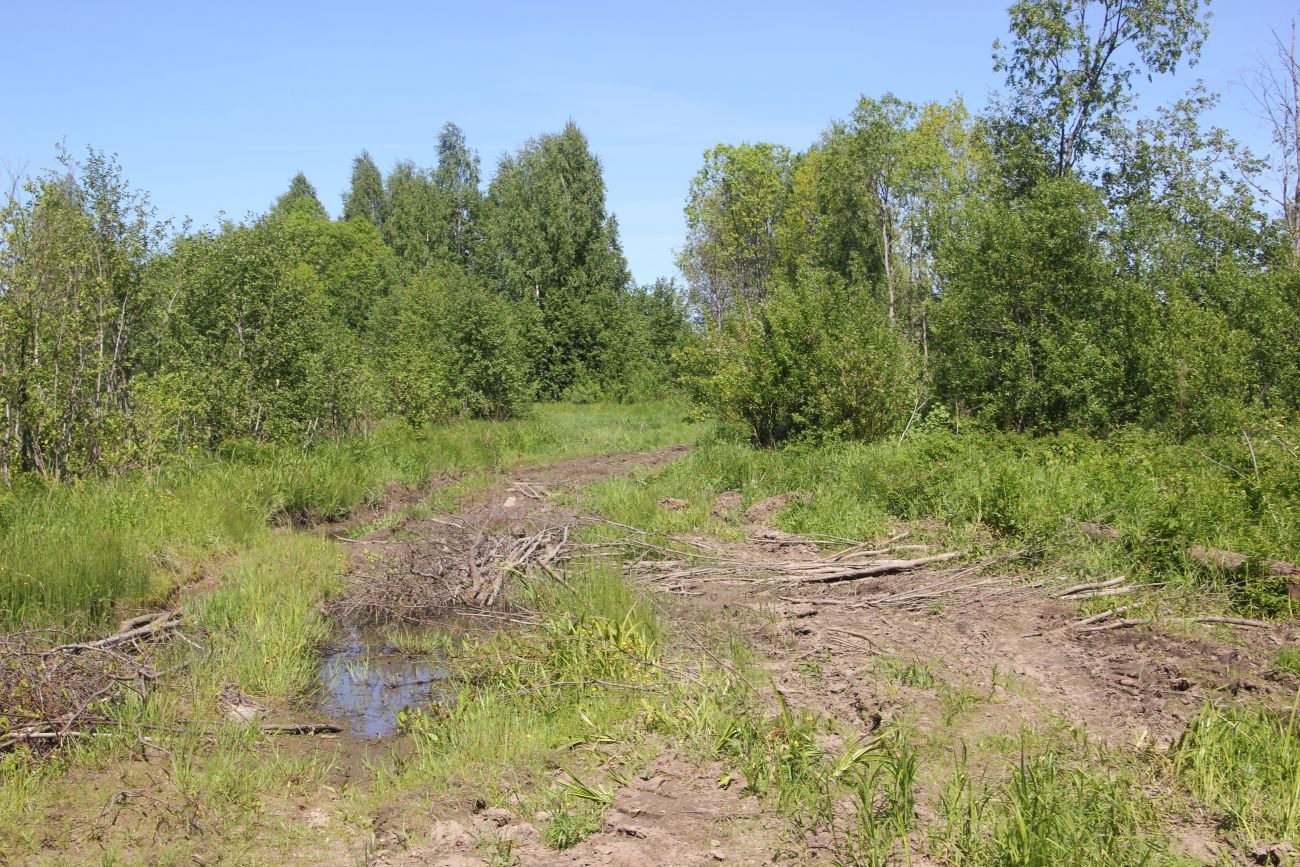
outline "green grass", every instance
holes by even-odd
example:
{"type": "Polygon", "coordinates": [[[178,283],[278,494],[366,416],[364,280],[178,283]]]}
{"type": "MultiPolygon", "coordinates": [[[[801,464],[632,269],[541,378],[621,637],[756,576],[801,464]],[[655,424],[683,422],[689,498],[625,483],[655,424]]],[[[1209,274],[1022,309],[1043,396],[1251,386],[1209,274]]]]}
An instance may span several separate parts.
{"type": "Polygon", "coordinates": [[[931,845],[949,864],[976,867],[1140,867],[1144,865],[1194,863],[1174,851],[1163,829],[1162,819],[1133,772],[1085,745],[1083,751],[1055,748],[1022,754],[1006,779],[990,783],[973,779],[959,756],[956,770],[944,783],[940,801],[941,824],[932,834],[931,845]]]}
{"type": "Polygon", "coordinates": [[[1300,647],[1292,646],[1287,646],[1278,651],[1275,657],[1275,666],[1280,671],[1300,676],[1300,647]]]}
{"type": "Polygon", "coordinates": [[[26,479],[0,494],[0,626],[55,624],[90,631],[126,610],[159,604],[176,585],[187,580],[209,560],[239,551],[251,544],[280,516],[301,520],[338,519],[383,495],[386,484],[420,484],[435,478],[599,452],[648,449],[694,440],[701,427],[683,420],[681,408],[667,404],[636,405],[540,405],[531,418],[503,423],[458,422],[415,432],[401,425],[384,425],[371,433],[325,442],[307,449],[276,445],[234,444],[217,455],[197,455],[149,472],[55,484],[26,479]]]}
{"type": "Polygon", "coordinates": [[[1250,846],[1284,841],[1300,845],[1300,720],[1297,716],[1300,694],[1287,712],[1260,705],[1222,708],[1208,704],[1192,722],[1173,757],[1174,768],[1184,784],[1214,813],[1231,840],[1250,846]]]}
{"type": "Polygon", "coordinates": [[[592,502],[604,515],[630,524],[666,532],[700,529],[728,537],[740,531],[710,516],[711,502],[723,491],[740,491],[745,506],[769,496],[797,490],[811,494],[807,502],[794,502],[776,517],[781,529],[859,539],[882,538],[902,523],[912,522],[910,540],[977,550],[1026,548],[1057,572],[1086,578],[1124,574],[1146,583],[1181,585],[1214,594],[1238,612],[1282,617],[1294,613],[1282,578],[1219,575],[1189,560],[1183,552],[1191,544],[1220,548],[1265,558],[1300,561],[1300,461],[1290,444],[1300,439],[1294,431],[1256,431],[1248,447],[1244,438],[1223,437],[1178,444],[1146,431],[1123,431],[1104,441],[1078,435],[1032,438],[1011,435],[936,431],[914,433],[901,446],[894,441],[766,451],[718,436],[700,445],[686,458],[650,480],[612,480],[599,488],[592,502]],[[1086,540],[1077,531],[1077,520],[1112,524],[1124,534],[1120,543],[1086,540]],[[677,512],[656,506],[663,497],[685,498],[691,505],[677,512]]]}

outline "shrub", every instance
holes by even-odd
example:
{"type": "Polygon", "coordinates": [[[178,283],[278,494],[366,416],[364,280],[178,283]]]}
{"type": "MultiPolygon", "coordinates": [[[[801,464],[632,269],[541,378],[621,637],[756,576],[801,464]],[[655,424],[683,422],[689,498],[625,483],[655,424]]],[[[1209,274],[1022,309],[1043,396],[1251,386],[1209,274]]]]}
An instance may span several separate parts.
{"type": "Polygon", "coordinates": [[[519,322],[508,300],[494,294],[458,269],[429,270],[378,303],[372,329],[376,342],[376,367],[392,409],[414,425],[453,416],[501,419],[521,414],[533,398],[534,386],[527,376],[527,364],[519,322]]]}
{"type": "Polygon", "coordinates": [[[791,284],[778,286],[751,315],[729,317],[705,347],[688,352],[688,363],[694,374],[687,376],[694,398],[725,421],[745,424],[755,442],[770,447],[788,440],[875,439],[901,428],[919,390],[916,351],[891,327],[866,290],[819,271],[807,271],[791,284]]]}

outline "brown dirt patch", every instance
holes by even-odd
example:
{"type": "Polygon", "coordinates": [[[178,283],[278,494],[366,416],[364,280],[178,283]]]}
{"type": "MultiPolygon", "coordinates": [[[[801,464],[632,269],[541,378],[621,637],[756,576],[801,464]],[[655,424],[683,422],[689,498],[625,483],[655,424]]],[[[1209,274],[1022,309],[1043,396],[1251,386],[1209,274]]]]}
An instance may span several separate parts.
{"type": "Polygon", "coordinates": [[[602,829],[567,851],[557,851],[546,846],[538,827],[501,809],[486,810],[475,816],[435,823],[430,843],[408,852],[390,855],[375,863],[388,867],[413,867],[419,865],[478,867],[495,863],[483,854],[486,848],[508,853],[513,863],[543,867],[607,867],[650,864],[693,865],[735,864],[754,865],[773,863],[780,834],[779,824],[764,816],[756,800],[739,795],[740,783],[720,790],[721,766],[697,767],[673,753],[660,756],[637,779],[617,793],[602,829]]]}
{"type": "MultiPolygon", "coordinates": [[[[687,620],[723,616],[740,624],[766,656],[777,686],[795,704],[850,720],[915,716],[922,725],[942,725],[941,696],[891,675],[888,668],[915,663],[928,668],[934,680],[973,694],[969,701],[977,713],[964,715],[966,729],[992,731],[1054,716],[1118,746],[1144,742],[1167,747],[1183,732],[1187,721],[1209,697],[1280,694],[1294,688],[1293,679],[1268,670],[1273,653],[1288,637],[1284,629],[1198,629],[1175,632],[1156,626],[1091,633],[1071,629],[1077,609],[994,569],[980,572],[962,563],[951,568],[822,583],[711,580],[711,576],[675,575],[668,588],[684,597],[675,607],[687,620]]],[[[778,551],[783,560],[808,558],[807,548],[791,547],[791,540],[758,538],[738,548],[737,560],[761,564],[778,551]]]]}
{"type": "Polygon", "coordinates": [[[780,511],[793,502],[804,502],[808,495],[797,492],[788,493],[772,496],[758,502],[745,511],[745,520],[752,524],[767,524],[780,511]]]}

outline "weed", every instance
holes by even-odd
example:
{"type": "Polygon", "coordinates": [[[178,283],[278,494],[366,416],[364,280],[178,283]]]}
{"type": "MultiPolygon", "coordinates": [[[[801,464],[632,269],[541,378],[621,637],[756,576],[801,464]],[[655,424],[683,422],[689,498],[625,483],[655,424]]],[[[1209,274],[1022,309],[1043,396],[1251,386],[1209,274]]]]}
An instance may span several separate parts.
{"type": "Polygon", "coordinates": [[[1191,722],[1172,760],[1178,775],[1195,796],[1222,816],[1224,828],[1233,838],[1244,843],[1300,842],[1300,720],[1296,719],[1300,692],[1289,711],[1283,712],[1259,705],[1226,709],[1207,704],[1191,722]]]}
{"type": "Polygon", "coordinates": [[[1287,646],[1278,651],[1274,661],[1277,669],[1291,674],[1300,676],[1300,647],[1292,646],[1287,646]]]}
{"type": "Polygon", "coordinates": [[[600,830],[603,819],[600,810],[589,808],[574,811],[563,809],[557,812],[548,822],[543,834],[544,841],[549,847],[559,850],[568,849],[600,830]]]}
{"type": "Polygon", "coordinates": [[[942,683],[938,688],[942,709],[942,720],[944,725],[950,725],[963,713],[975,705],[989,701],[990,696],[981,694],[965,686],[942,683]]]}
{"type": "Polygon", "coordinates": [[[1113,867],[1175,863],[1154,808],[1136,781],[1124,772],[1107,767],[1099,756],[1073,761],[1060,751],[1053,749],[1037,754],[1023,753],[1006,781],[992,785],[975,783],[967,770],[964,750],[957,754],[957,767],[939,794],[944,829],[930,842],[950,863],[975,867],[1091,867],[1098,864],[1113,867]]]}

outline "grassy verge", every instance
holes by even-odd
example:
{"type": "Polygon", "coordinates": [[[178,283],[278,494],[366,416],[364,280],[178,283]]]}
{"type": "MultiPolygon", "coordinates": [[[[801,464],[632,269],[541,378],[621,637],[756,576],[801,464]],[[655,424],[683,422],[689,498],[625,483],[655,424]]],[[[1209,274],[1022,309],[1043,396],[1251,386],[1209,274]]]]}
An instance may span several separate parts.
{"type": "Polygon", "coordinates": [[[256,544],[277,516],[334,520],[382,496],[389,484],[421,484],[433,478],[598,452],[649,449],[692,440],[700,428],[682,420],[682,410],[667,404],[637,405],[541,405],[532,418],[503,423],[463,422],[417,431],[398,425],[304,449],[281,446],[232,446],[219,455],[198,456],[151,471],[63,484],[44,484],[29,479],[0,494],[0,628],[51,624],[91,631],[125,610],[158,604],[179,584],[189,581],[213,558],[227,556],[256,544]]]}
{"type": "Polygon", "coordinates": [[[794,502],[776,518],[782,530],[864,539],[888,535],[895,523],[910,522],[914,537],[928,533],[932,541],[964,547],[1011,547],[1031,549],[1060,574],[1085,576],[1123,574],[1147,583],[1219,596],[1232,610],[1255,616],[1295,616],[1282,577],[1218,574],[1185,557],[1185,549],[1196,544],[1258,556],[1300,562],[1300,456],[1291,444],[1300,440],[1296,431],[1257,432],[1249,440],[1224,438],[1176,444],[1146,432],[1126,432],[1104,441],[1073,435],[1039,438],[932,431],[911,435],[907,441],[768,451],[717,438],[650,481],[613,480],[598,490],[593,503],[605,515],[637,526],[666,531],[706,530],[725,537],[738,532],[709,514],[713,499],[723,491],[740,491],[746,504],[793,490],[812,494],[805,502],[794,502]],[[1104,543],[1084,538],[1076,530],[1078,521],[1105,522],[1122,531],[1122,541],[1104,543]],[[688,499],[690,507],[673,512],[655,505],[665,496],[688,499]]]}

